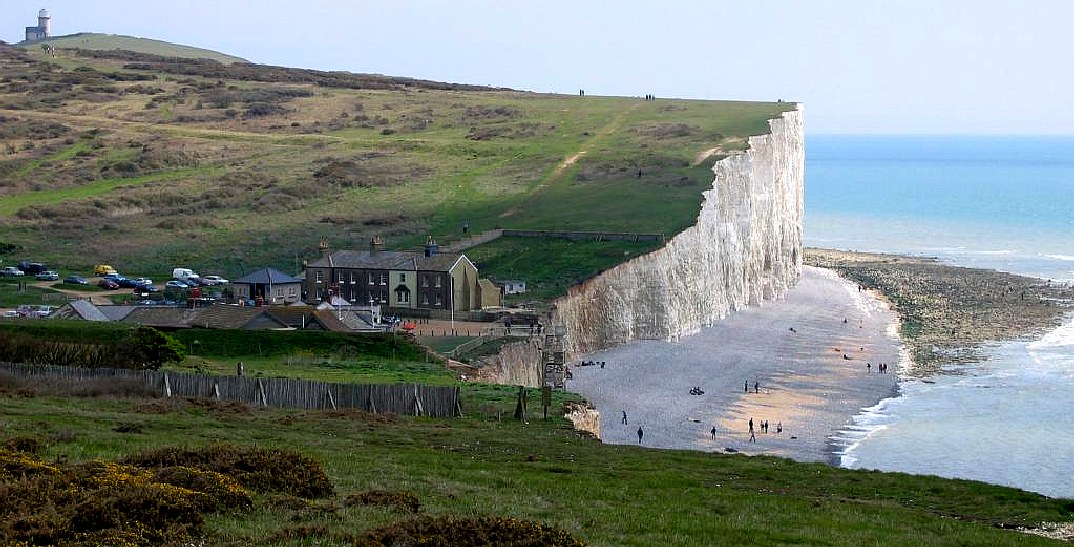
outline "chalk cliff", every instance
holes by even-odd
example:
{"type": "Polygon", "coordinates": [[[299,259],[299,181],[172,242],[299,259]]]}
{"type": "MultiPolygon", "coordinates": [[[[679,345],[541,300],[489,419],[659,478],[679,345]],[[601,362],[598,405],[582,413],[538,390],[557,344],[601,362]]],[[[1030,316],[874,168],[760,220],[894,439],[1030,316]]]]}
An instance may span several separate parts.
{"type": "Polygon", "coordinates": [[[570,356],[639,339],[676,339],[724,317],[728,312],[774,298],[795,284],[801,271],[804,203],[804,141],[801,106],[769,122],[769,134],[749,138],[749,150],[715,163],[713,187],[706,191],[696,224],[669,240],[663,248],[620,265],[568,291],[567,295],[556,301],[554,321],[566,328],[565,349],[570,356]]]}

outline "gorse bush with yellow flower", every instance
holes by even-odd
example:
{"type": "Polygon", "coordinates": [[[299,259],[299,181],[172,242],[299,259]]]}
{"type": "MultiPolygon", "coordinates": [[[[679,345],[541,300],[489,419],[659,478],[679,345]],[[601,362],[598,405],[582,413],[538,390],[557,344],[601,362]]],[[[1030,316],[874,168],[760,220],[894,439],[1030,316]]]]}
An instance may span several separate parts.
{"type": "Polygon", "coordinates": [[[37,452],[41,444],[22,440],[6,442],[0,449],[0,541],[4,545],[54,546],[61,547],[179,545],[203,534],[204,513],[251,509],[252,500],[246,488],[321,496],[332,493],[331,485],[317,462],[291,452],[224,445],[198,449],[162,449],[152,453],[132,456],[125,462],[95,461],[74,465],[47,463],[35,454],[10,448],[21,445],[37,452]],[[291,475],[300,479],[294,484],[288,484],[291,475]],[[229,476],[229,472],[238,474],[242,479],[229,476]],[[283,468],[295,473],[282,473],[283,468]]]}

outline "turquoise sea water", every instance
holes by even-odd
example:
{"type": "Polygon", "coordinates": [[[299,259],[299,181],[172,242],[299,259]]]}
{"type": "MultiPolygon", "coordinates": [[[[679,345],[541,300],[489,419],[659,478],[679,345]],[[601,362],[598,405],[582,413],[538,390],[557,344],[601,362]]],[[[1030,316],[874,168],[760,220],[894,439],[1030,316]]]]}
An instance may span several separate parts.
{"type": "MultiPolygon", "coordinates": [[[[1074,282],[1074,137],[836,136],[807,137],[805,240],[811,246],[932,256],[957,265],[993,268],[1060,282],[1074,282]]],[[[925,381],[906,381],[900,385],[900,395],[863,412],[836,440],[845,449],[841,461],[846,466],[976,479],[1074,499],[1074,324],[1069,322],[1039,340],[995,345],[987,362],[953,368],[925,381]]]]}

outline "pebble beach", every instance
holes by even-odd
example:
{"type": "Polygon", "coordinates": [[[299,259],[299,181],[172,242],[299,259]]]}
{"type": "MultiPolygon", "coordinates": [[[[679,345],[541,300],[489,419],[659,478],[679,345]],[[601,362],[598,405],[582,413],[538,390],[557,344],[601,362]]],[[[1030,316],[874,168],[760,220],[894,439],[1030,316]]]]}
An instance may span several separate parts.
{"type": "Polygon", "coordinates": [[[645,447],[780,456],[802,461],[835,461],[832,439],[859,411],[895,394],[899,369],[907,364],[898,335],[898,316],[874,293],[843,279],[830,270],[805,265],[799,284],[778,299],[735,312],[716,324],[675,342],[640,341],[582,356],[580,361],[597,363],[583,366],[576,360],[566,389],[582,394],[600,413],[601,440],[610,444],[640,444],[645,447]],[[748,429],[751,418],[754,423],[754,441],[748,429]],[[880,363],[888,364],[887,374],[879,372],[880,363]],[[699,388],[702,394],[691,394],[692,388],[699,388]]]}

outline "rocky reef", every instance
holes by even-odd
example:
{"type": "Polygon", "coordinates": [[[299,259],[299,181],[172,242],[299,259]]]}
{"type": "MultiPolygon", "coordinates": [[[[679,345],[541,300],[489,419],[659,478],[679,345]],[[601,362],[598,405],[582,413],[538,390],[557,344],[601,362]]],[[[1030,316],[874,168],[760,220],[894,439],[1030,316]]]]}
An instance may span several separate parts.
{"type": "Polygon", "coordinates": [[[663,248],[622,264],[572,289],[555,303],[555,322],[565,327],[565,350],[570,356],[639,339],[676,340],[724,317],[731,311],[774,298],[796,283],[801,269],[804,203],[804,143],[802,106],[769,122],[770,134],[750,137],[748,150],[715,163],[713,187],[704,193],[704,200],[696,223],[668,241],[663,248]]]}

